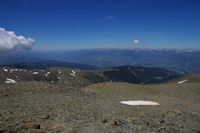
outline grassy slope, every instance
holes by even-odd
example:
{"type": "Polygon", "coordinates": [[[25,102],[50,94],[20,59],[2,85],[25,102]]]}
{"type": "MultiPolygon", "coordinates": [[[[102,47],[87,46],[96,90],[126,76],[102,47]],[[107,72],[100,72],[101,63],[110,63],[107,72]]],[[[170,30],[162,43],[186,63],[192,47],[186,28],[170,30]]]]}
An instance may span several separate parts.
{"type": "Polygon", "coordinates": [[[169,83],[176,83],[180,81],[187,80],[187,82],[192,83],[200,83],[200,74],[190,74],[192,75],[187,75],[183,77],[178,78],[168,82],[169,83]]]}

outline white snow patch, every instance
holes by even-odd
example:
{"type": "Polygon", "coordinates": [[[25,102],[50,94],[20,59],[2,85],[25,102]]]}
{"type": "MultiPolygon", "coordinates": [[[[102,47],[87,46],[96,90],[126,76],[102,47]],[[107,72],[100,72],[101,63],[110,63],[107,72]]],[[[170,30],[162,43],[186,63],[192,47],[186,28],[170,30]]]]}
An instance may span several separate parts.
{"type": "Polygon", "coordinates": [[[72,74],[76,75],[74,74],[76,74],[75,70],[72,70],[72,74]]]}
{"type": "Polygon", "coordinates": [[[77,75],[75,75],[71,73],[70,74],[70,75],[75,77],[77,75]]]}
{"type": "Polygon", "coordinates": [[[75,70],[72,70],[71,74],[70,72],[70,75],[75,77],[76,75],[74,74],[76,74],[75,70]]]}
{"type": "Polygon", "coordinates": [[[7,78],[5,82],[6,83],[16,83],[16,81],[12,79],[7,78]]]}
{"type": "Polygon", "coordinates": [[[6,72],[8,72],[8,69],[4,68],[2,69],[6,72]]]}
{"type": "Polygon", "coordinates": [[[48,72],[44,75],[47,77],[50,73],[51,72],[48,72]]]}
{"type": "Polygon", "coordinates": [[[58,73],[61,74],[61,72],[62,71],[58,70],[58,73]]]}
{"type": "Polygon", "coordinates": [[[189,80],[182,80],[184,81],[180,81],[176,84],[181,84],[188,81],[189,80]]]}
{"type": "Polygon", "coordinates": [[[11,69],[10,72],[11,73],[15,70],[13,69],[11,69]]]}
{"type": "Polygon", "coordinates": [[[132,105],[136,106],[141,105],[159,105],[159,103],[158,102],[148,101],[121,101],[120,103],[128,105],[132,105]]]}
{"type": "Polygon", "coordinates": [[[38,74],[38,72],[33,72],[34,75],[38,74]]]}

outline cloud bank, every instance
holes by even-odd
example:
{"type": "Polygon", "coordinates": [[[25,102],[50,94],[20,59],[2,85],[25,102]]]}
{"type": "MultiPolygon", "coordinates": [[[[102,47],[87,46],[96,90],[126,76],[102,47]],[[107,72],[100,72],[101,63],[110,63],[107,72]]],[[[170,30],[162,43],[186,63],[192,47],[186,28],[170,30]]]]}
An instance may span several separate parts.
{"type": "Polygon", "coordinates": [[[138,40],[134,40],[133,43],[135,44],[139,44],[140,41],[138,40]]]}
{"type": "Polygon", "coordinates": [[[25,38],[25,37],[20,35],[18,36],[12,31],[7,31],[3,28],[0,28],[0,50],[7,50],[22,49],[30,49],[33,43],[35,42],[34,39],[30,38],[25,38]]]}

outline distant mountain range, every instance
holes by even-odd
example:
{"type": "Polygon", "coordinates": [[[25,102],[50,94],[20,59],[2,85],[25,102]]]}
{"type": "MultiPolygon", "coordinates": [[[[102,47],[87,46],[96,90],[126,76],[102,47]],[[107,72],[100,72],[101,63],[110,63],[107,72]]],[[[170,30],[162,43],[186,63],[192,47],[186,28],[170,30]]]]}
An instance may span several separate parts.
{"type": "Polygon", "coordinates": [[[36,62],[24,63],[20,63],[4,64],[0,65],[0,67],[9,67],[23,69],[34,69],[43,70],[47,69],[51,67],[60,67],[73,68],[85,70],[96,70],[97,68],[97,67],[89,65],[80,64],[76,63],[65,62],[52,60],[42,60],[44,61],[36,62]]]}
{"type": "MultiPolygon", "coordinates": [[[[79,50],[57,51],[34,51],[16,52],[15,54],[3,56],[0,56],[0,64],[26,63],[35,63],[39,62],[40,63],[51,60],[63,62],[69,62],[81,64],[85,64],[99,69],[116,66],[127,65],[136,66],[155,67],[164,68],[173,71],[179,72],[183,74],[200,73],[200,50],[184,49],[150,49],[145,49],[91,49],[79,50]]],[[[45,65],[48,66],[54,66],[56,64],[60,64],[59,66],[65,67],[59,63],[49,63],[52,65],[45,65]]]]}
{"type": "Polygon", "coordinates": [[[0,54],[0,62],[1,66],[3,64],[11,64],[24,62],[25,63],[35,62],[39,61],[43,61],[43,59],[39,58],[31,57],[27,57],[29,56],[18,54],[12,53],[9,53],[5,54],[0,54]]]}

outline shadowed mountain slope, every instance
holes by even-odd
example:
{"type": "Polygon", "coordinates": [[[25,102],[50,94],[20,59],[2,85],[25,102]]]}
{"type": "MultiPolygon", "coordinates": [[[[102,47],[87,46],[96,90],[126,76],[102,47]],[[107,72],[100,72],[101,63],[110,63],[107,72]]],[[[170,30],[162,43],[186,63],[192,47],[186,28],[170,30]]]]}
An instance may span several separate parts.
{"type": "Polygon", "coordinates": [[[66,85],[79,87],[80,86],[85,86],[96,83],[105,82],[125,82],[139,84],[149,84],[160,83],[168,81],[179,77],[182,76],[181,74],[163,69],[157,68],[138,67],[128,66],[118,66],[120,67],[115,67],[99,70],[84,70],[72,68],[66,68],[52,67],[48,69],[43,70],[23,69],[10,68],[2,67],[0,70],[0,82],[3,83],[8,79],[12,79],[16,81],[40,81],[55,82],[66,85]]]}

